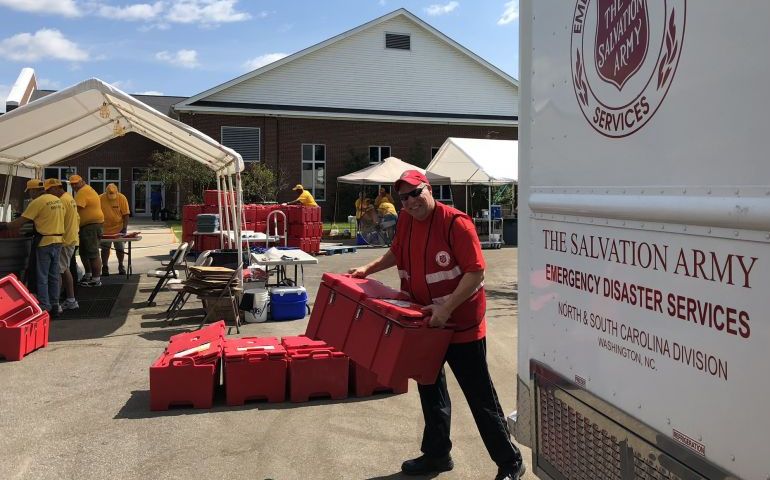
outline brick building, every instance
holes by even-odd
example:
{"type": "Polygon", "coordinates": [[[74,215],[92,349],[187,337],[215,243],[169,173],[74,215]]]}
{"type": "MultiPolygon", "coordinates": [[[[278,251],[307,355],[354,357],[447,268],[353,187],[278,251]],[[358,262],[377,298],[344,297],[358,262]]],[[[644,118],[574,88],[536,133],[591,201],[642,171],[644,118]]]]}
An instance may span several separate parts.
{"type": "MultiPolygon", "coordinates": [[[[281,183],[290,187],[299,182],[307,187],[330,218],[335,199],[337,177],[349,173],[352,160],[363,158],[375,163],[391,156],[425,166],[447,137],[518,139],[518,82],[403,8],[344,33],[189,98],[135,96],[146,103],[186,123],[239,152],[246,162],[262,162],[280,175],[281,183]]],[[[48,173],[62,175],[70,167],[99,186],[117,180],[138,215],[153,184],[138,181],[151,153],[164,147],[131,133],[61,162],[60,171],[48,173]]],[[[164,186],[167,204],[172,204],[179,196],[171,186],[164,186]]],[[[296,195],[287,188],[279,193],[279,202],[293,199],[296,195]]],[[[450,199],[450,187],[436,189],[437,198],[450,199]]],[[[462,209],[464,199],[458,189],[456,205],[462,209]]]]}

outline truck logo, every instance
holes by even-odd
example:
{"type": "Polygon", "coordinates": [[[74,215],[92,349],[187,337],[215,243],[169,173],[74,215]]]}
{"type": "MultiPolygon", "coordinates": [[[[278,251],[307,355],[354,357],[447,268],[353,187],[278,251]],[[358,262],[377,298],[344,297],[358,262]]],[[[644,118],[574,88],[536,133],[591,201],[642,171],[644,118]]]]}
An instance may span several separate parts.
{"type": "Polygon", "coordinates": [[[672,0],[649,3],[645,0],[577,0],[572,23],[571,42],[571,59],[572,79],[577,101],[585,118],[596,131],[608,137],[620,138],[633,134],[647,124],[662,103],[672,83],[682,50],[685,26],[687,0],[672,0]]]}

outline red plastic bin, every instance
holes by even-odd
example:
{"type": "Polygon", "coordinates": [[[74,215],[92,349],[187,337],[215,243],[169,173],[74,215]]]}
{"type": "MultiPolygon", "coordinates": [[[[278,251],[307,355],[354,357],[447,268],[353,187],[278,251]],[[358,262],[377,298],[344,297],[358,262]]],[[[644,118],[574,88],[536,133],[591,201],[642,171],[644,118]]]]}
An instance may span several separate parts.
{"type": "Polygon", "coordinates": [[[9,361],[17,361],[33,351],[47,346],[50,323],[49,315],[40,308],[36,300],[14,275],[10,274],[0,280],[0,357],[4,358],[9,361]]]}
{"type": "Polygon", "coordinates": [[[351,371],[350,375],[351,385],[351,391],[357,397],[363,397],[370,396],[376,393],[384,393],[403,394],[408,392],[408,379],[400,380],[396,385],[392,386],[384,385],[378,382],[376,374],[352,361],[351,362],[351,371]]]}
{"type": "Polygon", "coordinates": [[[379,382],[385,385],[395,385],[407,378],[412,378],[422,384],[430,384],[434,383],[441,368],[453,333],[451,329],[429,327],[418,305],[405,306],[399,302],[376,299],[368,299],[364,301],[366,306],[386,319],[385,327],[381,334],[370,369],[376,374],[379,382]]]}
{"type": "Polygon", "coordinates": [[[307,336],[301,335],[299,336],[284,336],[281,340],[281,345],[288,351],[302,349],[320,349],[329,348],[329,345],[325,342],[321,340],[311,338],[307,336]]]}
{"type": "Polygon", "coordinates": [[[324,307],[320,314],[313,314],[312,311],[307,331],[316,337],[339,349],[343,349],[352,323],[356,317],[360,317],[363,313],[363,307],[359,305],[365,298],[384,298],[395,299],[405,297],[402,293],[387,286],[377,280],[355,278],[345,275],[326,273],[322,276],[322,285],[326,285],[332,292],[328,293],[328,298],[321,303],[317,297],[314,309],[324,307]]]}
{"type": "Polygon", "coordinates": [[[165,410],[176,405],[190,405],[196,408],[211,408],[215,390],[219,383],[219,375],[224,339],[225,326],[223,321],[219,321],[193,332],[187,332],[173,336],[164,352],[150,367],[150,410],[165,410]]]}
{"type": "Polygon", "coordinates": [[[288,351],[289,389],[290,401],[295,403],[308,401],[313,397],[327,396],[333,399],[345,399],[348,394],[349,372],[349,358],[341,352],[328,349],[301,349],[288,351]]]}
{"type": "Polygon", "coordinates": [[[248,400],[266,400],[271,403],[284,401],[286,394],[287,365],[286,350],[275,337],[245,337],[234,339],[228,339],[225,344],[224,353],[224,377],[227,405],[242,405],[248,400]]]}

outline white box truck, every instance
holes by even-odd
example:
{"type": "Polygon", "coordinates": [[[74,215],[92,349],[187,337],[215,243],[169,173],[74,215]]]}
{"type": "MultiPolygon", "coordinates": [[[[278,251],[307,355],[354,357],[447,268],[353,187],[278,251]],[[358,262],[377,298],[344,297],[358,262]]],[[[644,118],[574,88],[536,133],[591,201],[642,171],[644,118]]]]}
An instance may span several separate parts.
{"type": "Polygon", "coordinates": [[[543,479],[770,479],[770,127],[770,1],[669,0],[522,0],[520,12],[521,92],[520,112],[518,408],[515,437],[533,448],[533,467],[543,479]]]}

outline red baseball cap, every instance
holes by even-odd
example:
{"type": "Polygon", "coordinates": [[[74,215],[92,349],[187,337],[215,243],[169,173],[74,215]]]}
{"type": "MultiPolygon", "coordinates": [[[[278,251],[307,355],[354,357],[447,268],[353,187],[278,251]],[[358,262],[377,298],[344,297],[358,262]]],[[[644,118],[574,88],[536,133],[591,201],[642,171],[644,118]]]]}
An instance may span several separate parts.
{"type": "Polygon", "coordinates": [[[412,170],[407,170],[403,172],[399,179],[395,182],[394,187],[398,190],[402,181],[408,184],[413,186],[417,186],[423,183],[429,186],[429,181],[425,175],[419,171],[414,169],[412,170]]]}

